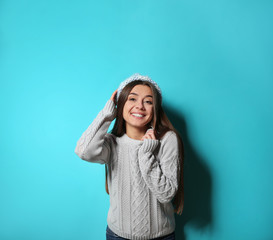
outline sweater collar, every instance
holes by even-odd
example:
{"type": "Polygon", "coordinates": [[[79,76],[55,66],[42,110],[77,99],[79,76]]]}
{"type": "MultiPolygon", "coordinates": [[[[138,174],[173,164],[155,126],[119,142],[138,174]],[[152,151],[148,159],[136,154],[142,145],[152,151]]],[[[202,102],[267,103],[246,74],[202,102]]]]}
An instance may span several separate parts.
{"type": "Polygon", "coordinates": [[[125,143],[128,143],[138,145],[142,144],[143,142],[142,140],[138,140],[131,138],[125,133],[124,135],[119,138],[125,143]]]}

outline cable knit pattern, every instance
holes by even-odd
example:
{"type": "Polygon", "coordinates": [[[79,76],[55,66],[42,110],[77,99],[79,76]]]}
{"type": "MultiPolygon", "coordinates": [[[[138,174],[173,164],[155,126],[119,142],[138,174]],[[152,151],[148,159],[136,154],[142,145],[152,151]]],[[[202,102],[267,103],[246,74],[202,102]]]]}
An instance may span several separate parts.
{"type": "Polygon", "coordinates": [[[108,165],[109,169],[108,180],[108,184],[110,199],[110,205],[112,206],[109,212],[109,219],[113,225],[118,226],[118,202],[118,179],[117,175],[118,171],[115,170],[118,168],[118,163],[117,158],[118,154],[117,153],[117,149],[113,148],[112,151],[113,151],[112,155],[117,157],[112,158],[108,165]]]}
{"type": "Polygon", "coordinates": [[[124,238],[140,240],[157,238],[172,233],[175,228],[175,223],[173,207],[171,201],[175,194],[178,188],[179,173],[178,142],[175,133],[171,131],[167,132],[163,138],[159,140],[147,139],[143,141],[132,139],[125,134],[121,137],[117,137],[107,132],[111,122],[115,118],[116,112],[115,105],[110,99],[78,141],[75,149],[75,153],[84,160],[97,163],[103,163],[108,165],[108,183],[110,198],[110,206],[107,219],[108,226],[116,234],[124,238]]]}
{"type": "Polygon", "coordinates": [[[133,225],[132,232],[135,235],[140,235],[145,234],[146,236],[149,232],[149,221],[148,216],[149,204],[148,200],[149,200],[148,190],[143,178],[142,178],[141,174],[137,157],[137,153],[139,149],[137,148],[138,149],[134,149],[130,152],[131,166],[132,166],[131,170],[132,178],[132,221],[133,225]]]}
{"type": "Polygon", "coordinates": [[[115,105],[110,99],[106,104],[104,108],[98,115],[92,123],[82,135],[80,139],[78,140],[75,152],[81,159],[89,161],[91,159],[97,159],[94,161],[101,163],[107,163],[110,153],[109,145],[109,141],[107,141],[110,136],[107,136],[106,133],[112,121],[115,117],[116,113],[115,105]],[[97,131],[100,129],[102,131],[97,131]],[[92,140],[92,144],[90,144],[91,142],[92,140]],[[104,151],[101,150],[104,149],[104,151]]]}
{"type": "Polygon", "coordinates": [[[178,151],[177,152],[178,144],[177,139],[175,133],[168,132],[165,137],[162,143],[165,143],[164,150],[162,153],[163,155],[160,160],[156,158],[152,151],[146,151],[149,150],[153,150],[156,145],[156,140],[149,139],[145,139],[143,144],[139,151],[139,160],[141,172],[144,179],[146,183],[154,194],[156,195],[159,201],[163,203],[171,201],[175,194],[178,188],[178,184],[177,180],[179,176],[178,175],[179,164],[178,151]]]}

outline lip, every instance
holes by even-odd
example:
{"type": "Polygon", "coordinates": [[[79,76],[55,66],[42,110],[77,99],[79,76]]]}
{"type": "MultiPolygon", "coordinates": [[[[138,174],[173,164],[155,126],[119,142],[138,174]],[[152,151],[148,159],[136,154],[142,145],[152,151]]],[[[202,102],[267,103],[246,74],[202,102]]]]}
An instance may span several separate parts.
{"type": "Polygon", "coordinates": [[[142,113],[133,112],[132,114],[131,112],[131,116],[135,118],[140,119],[144,118],[146,115],[142,113]],[[134,116],[133,114],[139,114],[144,116],[142,117],[134,116]]]}

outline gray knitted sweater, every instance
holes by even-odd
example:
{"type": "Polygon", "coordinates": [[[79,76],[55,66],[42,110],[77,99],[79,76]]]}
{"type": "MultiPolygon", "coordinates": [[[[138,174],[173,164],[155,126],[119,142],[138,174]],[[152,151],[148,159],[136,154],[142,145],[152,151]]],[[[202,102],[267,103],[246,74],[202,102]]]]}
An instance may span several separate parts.
{"type": "Polygon", "coordinates": [[[92,162],[108,165],[108,184],[110,200],[110,206],[107,219],[108,226],[116,234],[124,238],[140,240],[156,238],[162,236],[172,233],[175,229],[174,211],[171,201],[178,189],[179,172],[178,143],[176,134],[172,131],[167,132],[161,140],[148,139],[143,141],[130,138],[125,134],[121,137],[117,137],[107,132],[111,122],[115,119],[116,113],[116,109],[112,100],[108,100],[106,104],[91,124],[82,135],[78,141],[76,147],[75,152],[81,159],[92,162]]]}

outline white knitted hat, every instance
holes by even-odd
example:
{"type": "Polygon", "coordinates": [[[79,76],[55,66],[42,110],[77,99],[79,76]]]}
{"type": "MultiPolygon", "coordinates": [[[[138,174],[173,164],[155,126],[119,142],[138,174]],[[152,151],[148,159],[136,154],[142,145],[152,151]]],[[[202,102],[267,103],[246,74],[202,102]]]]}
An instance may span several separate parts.
{"type": "Polygon", "coordinates": [[[118,88],[117,95],[117,99],[118,99],[121,92],[125,86],[131,82],[138,80],[146,81],[152,83],[156,89],[157,89],[161,96],[161,90],[157,84],[157,83],[147,76],[140,75],[139,73],[136,73],[134,74],[122,82],[120,84],[118,88]]]}

